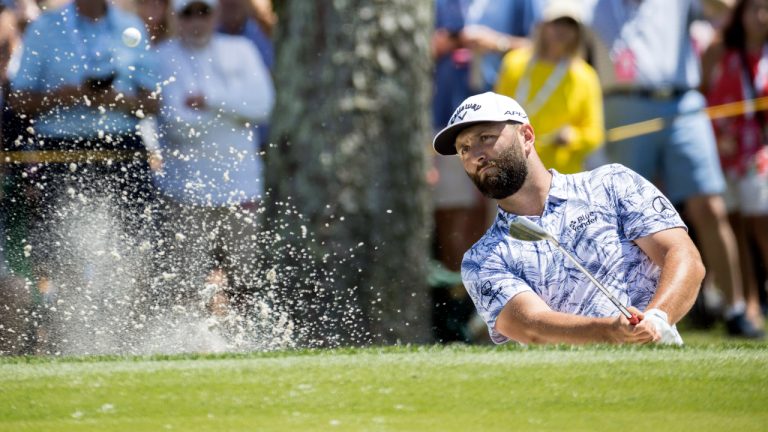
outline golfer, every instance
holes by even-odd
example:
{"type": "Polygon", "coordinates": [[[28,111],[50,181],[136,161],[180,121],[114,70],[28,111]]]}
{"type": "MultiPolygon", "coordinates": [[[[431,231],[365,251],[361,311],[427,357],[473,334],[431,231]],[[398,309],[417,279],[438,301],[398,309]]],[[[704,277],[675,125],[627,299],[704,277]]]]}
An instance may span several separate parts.
{"type": "Polygon", "coordinates": [[[511,98],[490,92],[467,98],[455,111],[447,126],[436,135],[432,145],[442,155],[458,155],[466,172],[482,193],[498,201],[498,215],[490,230],[463,256],[462,278],[479,314],[487,324],[492,339],[496,344],[512,340],[522,343],[658,343],[683,344],[675,325],[692,306],[704,275],[704,267],[679,215],[659,190],[630,169],[618,164],[607,165],[592,171],[566,175],[545,168],[536,152],[534,130],[521,106],[511,98]],[[631,325],[610,300],[554,246],[547,242],[526,242],[514,239],[509,234],[509,223],[517,218],[526,218],[548,231],[624,304],[641,318],[640,324],[631,325]]]}

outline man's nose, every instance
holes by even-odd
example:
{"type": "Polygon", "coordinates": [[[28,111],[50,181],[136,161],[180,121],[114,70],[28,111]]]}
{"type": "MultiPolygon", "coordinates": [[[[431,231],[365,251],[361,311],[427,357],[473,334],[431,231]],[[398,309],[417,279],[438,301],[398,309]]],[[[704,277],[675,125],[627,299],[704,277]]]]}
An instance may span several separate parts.
{"type": "Polygon", "coordinates": [[[472,150],[472,159],[478,164],[482,164],[486,159],[487,158],[486,153],[483,148],[477,148],[472,150]]]}

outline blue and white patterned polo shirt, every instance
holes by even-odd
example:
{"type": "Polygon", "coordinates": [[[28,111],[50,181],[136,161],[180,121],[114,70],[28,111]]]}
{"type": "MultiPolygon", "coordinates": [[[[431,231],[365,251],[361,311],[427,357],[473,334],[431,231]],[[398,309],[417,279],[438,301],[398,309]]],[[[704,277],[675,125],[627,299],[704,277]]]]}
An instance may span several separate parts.
{"type": "MultiPolygon", "coordinates": [[[[649,182],[633,171],[619,164],[610,164],[592,171],[566,176],[552,170],[553,179],[542,216],[527,218],[546,229],[625,305],[644,310],[655,293],[660,269],[633,241],[666,229],[685,226],[678,214],[663,194],[649,182]]],[[[617,316],[619,311],[565,256],[557,247],[546,241],[526,242],[514,239],[508,234],[509,222],[518,216],[499,209],[496,221],[480,240],[465,254],[462,264],[462,278],[479,314],[487,324],[494,343],[503,343],[509,339],[494,330],[497,317],[508,301],[521,292],[532,291],[544,300],[553,311],[596,317],[617,316]]]]}

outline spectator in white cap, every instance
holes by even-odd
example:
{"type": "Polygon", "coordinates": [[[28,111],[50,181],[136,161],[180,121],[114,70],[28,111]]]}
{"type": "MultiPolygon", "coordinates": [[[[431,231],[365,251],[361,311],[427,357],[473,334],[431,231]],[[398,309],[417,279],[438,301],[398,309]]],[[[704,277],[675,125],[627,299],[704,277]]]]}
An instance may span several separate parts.
{"type": "Polygon", "coordinates": [[[621,165],[608,165],[589,172],[567,175],[546,169],[537,155],[534,131],[523,108],[511,98],[489,92],[468,98],[457,107],[447,127],[438,133],[433,142],[436,152],[446,155],[457,154],[466,172],[481,192],[498,201],[498,215],[490,230],[464,255],[461,278],[480,315],[487,324],[492,340],[497,343],[513,340],[523,343],[660,343],[683,344],[675,325],[692,306],[704,273],[700,257],[676,211],[660,191],[634,172],[621,165]],[[525,242],[511,237],[509,227],[517,218],[525,218],[548,231],[608,289],[610,293],[641,319],[634,326],[603,293],[559,251],[542,242],[525,242]]]}
{"type": "Polygon", "coordinates": [[[256,278],[251,273],[255,243],[252,238],[256,231],[256,210],[263,193],[263,176],[258,137],[252,126],[268,119],[274,102],[274,91],[271,77],[258,52],[250,41],[242,37],[216,34],[218,2],[214,0],[174,0],[173,6],[177,19],[178,36],[159,47],[163,78],[169,83],[164,87],[160,123],[163,170],[156,183],[168,202],[170,273],[180,275],[173,282],[175,295],[191,300],[198,300],[217,313],[227,313],[227,305],[247,303],[244,298],[247,289],[256,278]]]}

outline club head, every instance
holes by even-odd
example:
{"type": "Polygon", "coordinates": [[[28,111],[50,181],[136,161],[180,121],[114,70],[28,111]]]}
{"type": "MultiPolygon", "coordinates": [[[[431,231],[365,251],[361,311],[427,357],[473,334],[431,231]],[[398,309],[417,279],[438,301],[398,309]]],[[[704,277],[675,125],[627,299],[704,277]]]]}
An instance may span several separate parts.
{"type": "Polygon", "coordinates": [[[531,221],[523,217],[518,217],[509,224],[509,234],[514,238],[523,241],[529,241],[554,240],[551,234],[531,221]]]}

